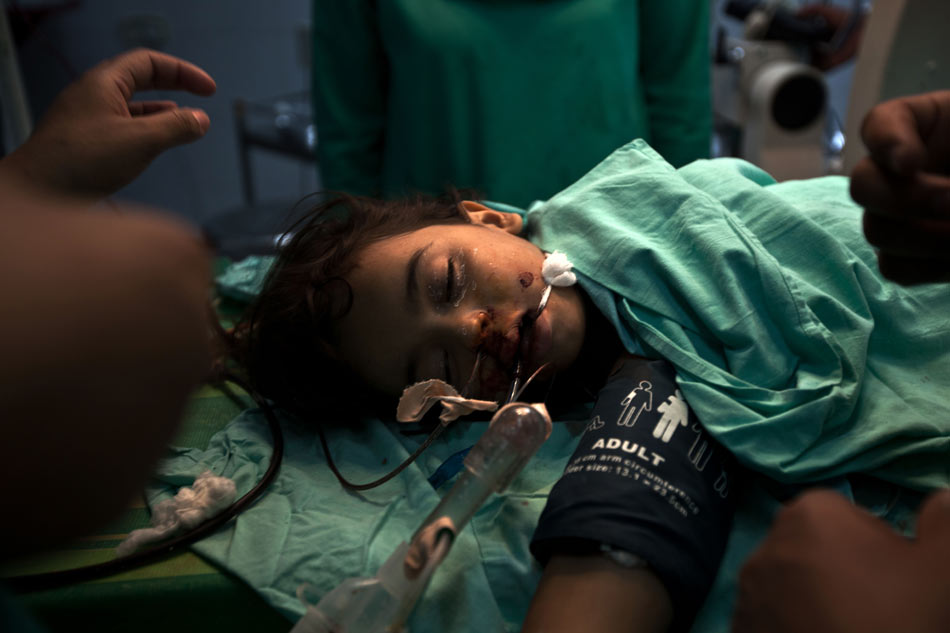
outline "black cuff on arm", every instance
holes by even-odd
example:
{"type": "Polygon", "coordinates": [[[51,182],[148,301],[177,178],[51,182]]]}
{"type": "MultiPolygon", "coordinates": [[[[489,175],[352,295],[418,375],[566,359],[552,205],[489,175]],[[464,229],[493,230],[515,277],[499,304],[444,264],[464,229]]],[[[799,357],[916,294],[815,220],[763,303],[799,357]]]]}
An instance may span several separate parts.
{"type": "Polygon", "coordinates": [[[604,544],[642,557],[668,590],[674,607],[673,630],[687,630],[713,582],[723,554],[733,514],[738,468],[733,458],[708,435],[688,407],[676,385],[674,368],[666,362],[632,357],[613,373],[600,393],[589,424],[563,475],[551,492],[531,545],[532,553],[544,564],[552,554],[597,553],[604,544]]]}

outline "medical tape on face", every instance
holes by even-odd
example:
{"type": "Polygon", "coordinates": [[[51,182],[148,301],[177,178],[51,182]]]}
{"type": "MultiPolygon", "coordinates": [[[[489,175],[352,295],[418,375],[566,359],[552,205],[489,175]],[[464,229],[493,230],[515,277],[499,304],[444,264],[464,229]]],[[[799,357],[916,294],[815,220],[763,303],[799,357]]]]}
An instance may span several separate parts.
{"type": "Polygon", "coordinates": [[[439,418],[444,426],[464,415],[477,411],[494,411],[498,406],[498,402],[465,398],[461,396],[455,388],[439,379],[430,379],[407,387],[400,398],[397,408],[396,419],[401,422],[418,422],[437,402],[442,404],[443,410],[439,418]]]}

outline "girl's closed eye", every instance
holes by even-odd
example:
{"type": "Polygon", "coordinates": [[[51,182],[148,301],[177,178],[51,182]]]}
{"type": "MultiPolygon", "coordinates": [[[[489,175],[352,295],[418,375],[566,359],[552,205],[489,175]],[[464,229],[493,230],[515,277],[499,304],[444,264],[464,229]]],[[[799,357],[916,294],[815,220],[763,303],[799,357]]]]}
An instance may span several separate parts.
{"type": "Polygon", "coordinates": [[[465,264],[460,251],[448,257],[446,265],[446,280],[444,285],[445,293],[445,303],[451,303],[454,307],[458,307],[467,290],[466,285],[465,264]]]}
{"type": "Polygon", "coordinates": [[[444,302],[448,303],[454,300],[459,284],[456,277],[457,273],[457,266],[453,255],[447,258],[445,289],[444,302]]]}
{"type": "Polygon", "coordinates": [[[444,305],[452,304],[456,307],[464,291],[463,287],[462,274],[463,267],[458,262],[457,255],[451,255],[446,258],[444,266],[441,271],[435,270],[433,276],[433,282],[428,286],[431,299],[434,303],[444,305]]]}

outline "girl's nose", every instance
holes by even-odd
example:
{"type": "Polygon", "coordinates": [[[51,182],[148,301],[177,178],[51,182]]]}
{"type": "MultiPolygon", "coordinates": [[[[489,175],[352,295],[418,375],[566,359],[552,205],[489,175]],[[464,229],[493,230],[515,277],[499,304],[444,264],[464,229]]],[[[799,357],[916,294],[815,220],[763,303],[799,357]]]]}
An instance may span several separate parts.
{"type": "Polygon", "coordinates": [[[488,334],[491,323],[491,316],[486,310],[474,310],[463,315],[460,327],[460,336],[462,344],[466,349],[474,351],[480,347],[488,334]]]}

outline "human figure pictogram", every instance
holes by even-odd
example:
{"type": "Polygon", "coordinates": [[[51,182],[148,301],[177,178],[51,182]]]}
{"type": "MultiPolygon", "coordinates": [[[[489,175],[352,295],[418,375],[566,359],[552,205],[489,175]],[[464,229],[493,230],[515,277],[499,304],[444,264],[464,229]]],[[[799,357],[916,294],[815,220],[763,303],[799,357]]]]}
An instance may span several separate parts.
{"type": "Polygon", "coordinates": [[[659,438],[665,443],[669,443],[674,433],[679,426],[687,426],[689,411],[680,391],[676,389],[673,395],[669,396],[662,404],[658,406],[657,411],[663,414],[654,429],[653,434],[654,438],[659,438]]]}
{"type": "Polygon", "coordinates": [[[618,419],[617,426],[624,426],[633,427],[640,415],[644,410],[648,411],[652,410],[652,384],[648,381],[639,381],[639,385],[635,388],[622,400],[621,405],[624,409],[618,419]]]}

